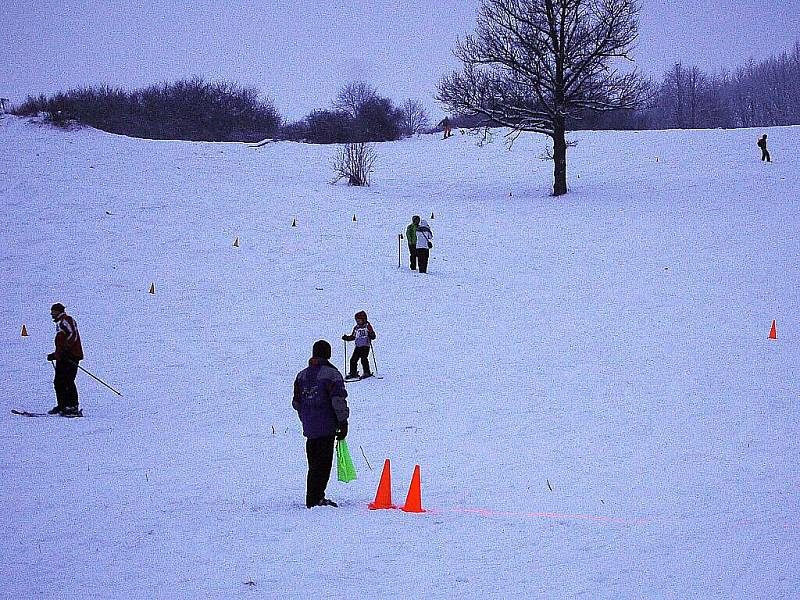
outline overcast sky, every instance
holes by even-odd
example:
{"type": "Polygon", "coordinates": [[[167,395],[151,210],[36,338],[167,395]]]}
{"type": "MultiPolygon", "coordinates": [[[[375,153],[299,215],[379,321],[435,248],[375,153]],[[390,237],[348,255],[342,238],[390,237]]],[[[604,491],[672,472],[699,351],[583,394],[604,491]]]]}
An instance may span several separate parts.
{"type": "MultiPolygon", "coordinates": [[[[0,0],[0,96],[19,102],[30,94],[49,93],[77,86],[107,84],[131,89],[197,75],[253,86],[271,98],[282,115],[294,120],[316,108],[327,108],[344,82],[364,80],[398,103],[409,97],[421,99],[435,118],[444,112],[434,99],[436,83],[444,73],[459,66],[451,54],[457,37],[473,32],[479,0],[292,0],[146,1],[78,1],[0,0]]],[[[752,57],[757,60],[790,48],[800,37],[800,0],[642,0],[639,41],[634,56],[641,72],[658,77],[678,60],[708,71],[739,66],[752,57]]]]}

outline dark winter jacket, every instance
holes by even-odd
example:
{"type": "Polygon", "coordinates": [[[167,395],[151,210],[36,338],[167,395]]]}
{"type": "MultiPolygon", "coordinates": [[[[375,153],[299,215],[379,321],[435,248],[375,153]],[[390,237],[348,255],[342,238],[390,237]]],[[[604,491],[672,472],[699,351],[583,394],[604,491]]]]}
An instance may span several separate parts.
{"type": "Polygon", "coordinates": [[[299,373],[295,379],[292,406],[297,411],[303,426],[303,436],[312,439],[335,435],[339,424],[347,421],[349,417],[349,408],[346,401],[347,393],[341,373],[327,360],[320,358],[310,358],[308,367],[299,373]]]}
{"type": "Polygon", "coordinates": [[[75,320],[63,311],[56,319],[55,355],[56,360],[67,360],[79,361],[84,358],[81,341],[77,326],[75,320]]]}

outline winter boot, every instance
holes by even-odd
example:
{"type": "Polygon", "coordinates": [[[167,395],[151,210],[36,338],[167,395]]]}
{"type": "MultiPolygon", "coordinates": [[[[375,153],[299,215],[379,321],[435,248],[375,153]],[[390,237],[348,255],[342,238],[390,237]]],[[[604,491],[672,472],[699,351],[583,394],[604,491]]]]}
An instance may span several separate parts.
{"type": "Polygon", "coordinates": [[[359,379],[359,376],[358,372],[351,372],[346,375],[346,379],[359,379]]]}
{"type": "Polygon", "coordinates": [[[369,371],[365,371],[363,375],[359,378],[362,379],[368,378],[374,376],[372,375],[374,374],[369,371]]]}
{"type": "Polygon", "coordinates": [[[63,409],[59,406],[56,406],[51,409],[48,412],[49,415],[56,415],[61,414],[63,409]]]}
{"type": "Polygon", "coordinates": [[[67,406],[61,411],[61,415],[67,417],[74,417],[81,416],[82,414],[78,407],[79,406],[67,406]]]}

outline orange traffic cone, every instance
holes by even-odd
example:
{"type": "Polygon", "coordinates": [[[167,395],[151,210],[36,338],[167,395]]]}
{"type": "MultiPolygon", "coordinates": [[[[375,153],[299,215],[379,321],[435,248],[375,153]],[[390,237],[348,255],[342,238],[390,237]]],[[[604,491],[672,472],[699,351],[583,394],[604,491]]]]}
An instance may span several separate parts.
{"type": "Polygon", "coordinates": [[[238,248],[239,247],[240,247],[239,237],[236,237],[234,241],[233,246],[238,248]]]}
{"type": "Polygon", "coordinates": [[[776,326],[776,320],[773,320],[768,338],[769,339],[777,339],[776,326]]]}
{"type": "Polygon", "coordinates": [[[385,509],[393,509],[398,508],[392,503],[391,496],[391,482],[390,463],[389,459],[386,459],[384,465],[376,496],[374,502],[369,504],[368,507],[370,510],[385,509]]]}
{"type": "Polygon", "coordinates": [[[352,220],[352,221],[356,222],[354,221],[357,221],[356,215],[354,213],[352,220]]]}
{"type": "Polygon", "coordinates": [[[433,211],[430,218],[433,219],[431,220],[435,219],[435,217],[433,211]]]}
{"type": "Polygon", "coordinates": [[[422,508],[421,497],[420,466],[416,464],[405,504],[401,509],[406,512],[421,513],[426,511],[422,508]]]}
{"type": "Polygon", "coordinates": [[[292,225],[290,226],[295,227],[296,227],[296,218],[293,218],[292,225]]]}
{"type": "Polygon", "coordinates": [[[29,335],[26,328],[25,324],[22,325],[21,336],[24,337],[28,337],[29,335]]]}
{"type": "Polygon", "coordinates": [[[155,288],[154,283],[151,283],[151,285],[149,291],[150,294],[155,294],[155,288]]]}

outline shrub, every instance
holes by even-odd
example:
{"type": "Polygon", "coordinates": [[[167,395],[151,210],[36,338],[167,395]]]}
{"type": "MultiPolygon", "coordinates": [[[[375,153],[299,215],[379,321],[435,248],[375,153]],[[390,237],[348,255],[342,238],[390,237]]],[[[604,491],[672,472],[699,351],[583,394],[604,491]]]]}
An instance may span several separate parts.
{"type": "Polygon", "coordinates": [[[370,176],[377,156],[372,145],[364,143],[356,143],[354,144],[345,144],[340,148],[334,161],[335,179],[330,183],[336,183],[341,179],[346,177],[348,180],[348,185],[357,186],[370,186],[370,176]]]}

